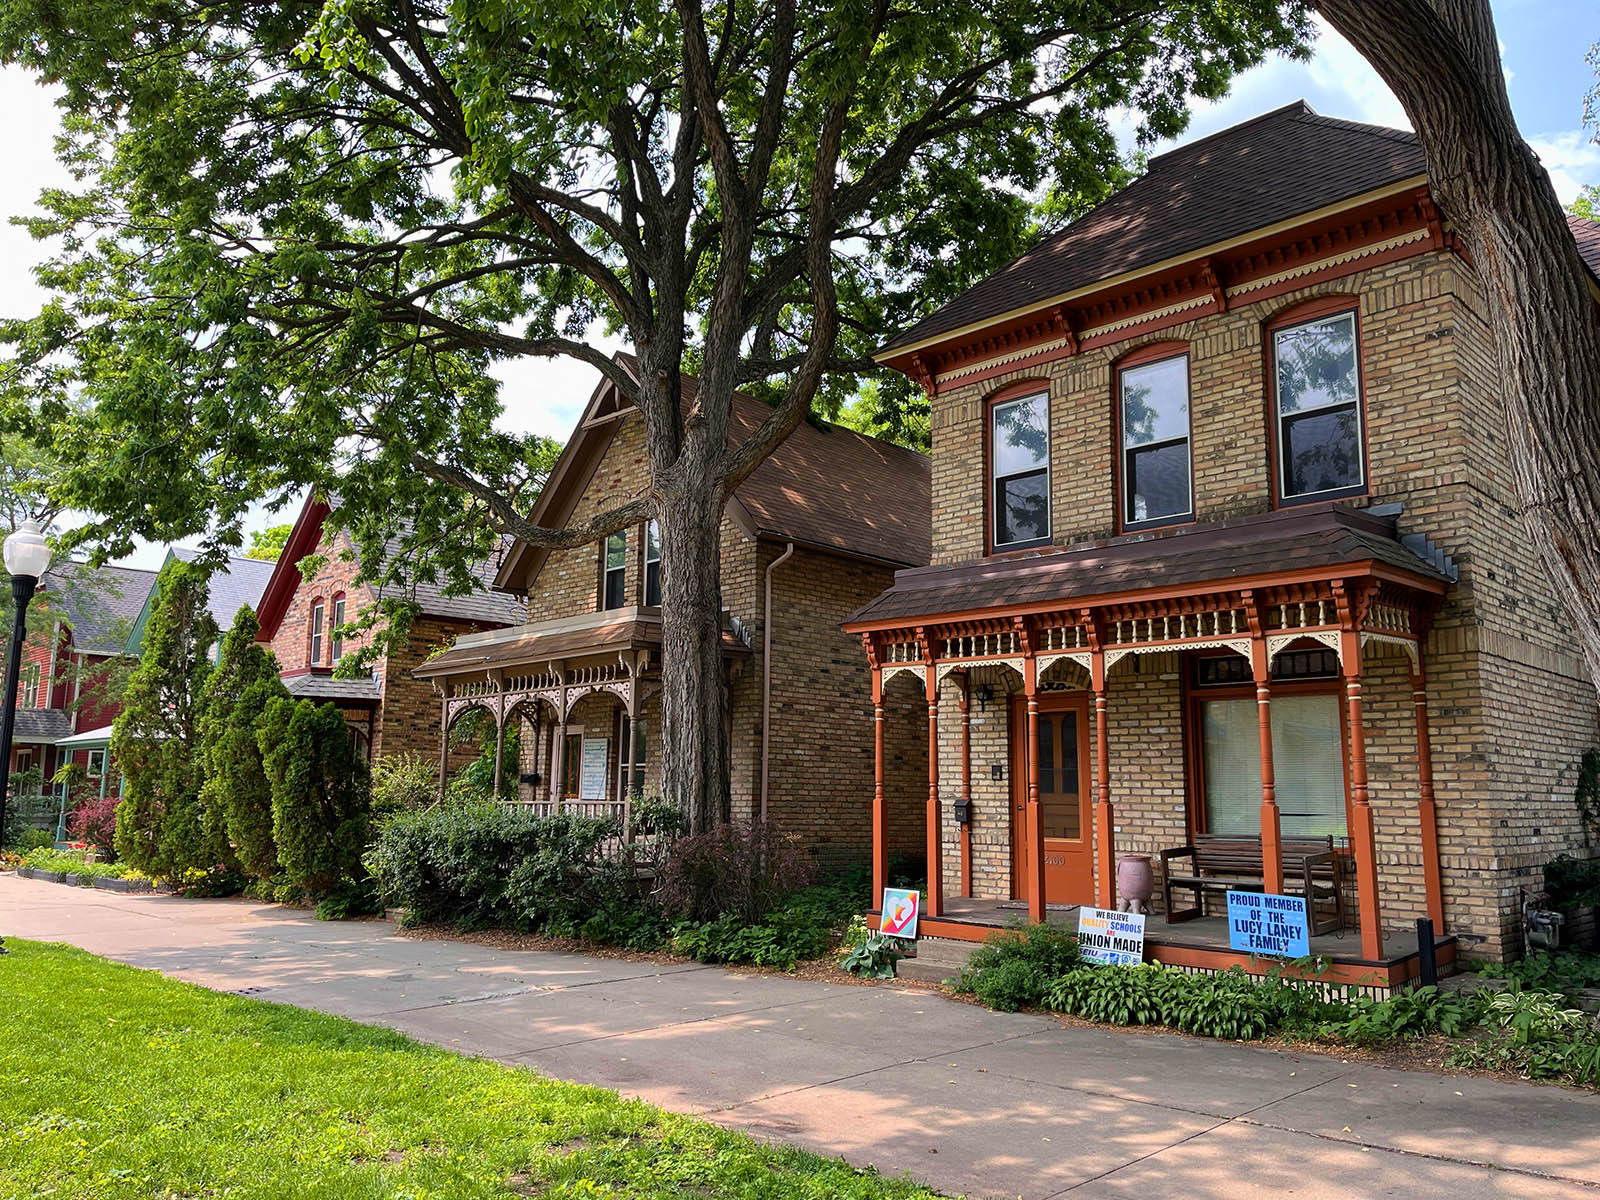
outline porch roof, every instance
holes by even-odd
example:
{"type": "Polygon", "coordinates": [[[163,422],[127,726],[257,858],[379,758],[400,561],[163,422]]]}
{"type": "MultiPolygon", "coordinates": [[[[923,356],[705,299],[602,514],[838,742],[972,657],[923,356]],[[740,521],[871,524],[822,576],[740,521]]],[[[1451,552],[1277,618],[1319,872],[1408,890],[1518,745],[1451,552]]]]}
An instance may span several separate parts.
{"type": "MultiPolygon", "coordinates": [[[[480,673],[488,669],[538,665],[565,658],[608,656],[635,650],[659,648],[661,641],[661,619],[659,607],[631,607],[539,622],[457,638],[451,649],[414,668],[412,674],[421,679],[480,673]]],[[[749,653],[748,648],[732,626],[731,619],[724,613],[722,636],[724,653],[749,653]]]]}
{"type": "Polygon", "coordinates": [[[43,709],[19,707],[15,713],[13,735],[16,744],[55,744],[73,733],[71,714],[64,709],[43,709]]]}
{"type": "Polygon", "coordinates": [[[317,670],[287,677],[284,682],[290,694],[296,698],[330,701],[348,705],[375,706],[381,702],[381,692],[376,679],[370,676],[357,678],[340,678],[317,670]]]}
{"type": "Polygon", "coordinates": [[[1451,578],[1443,568],[1448,560],[1431,561],[1400,541],[1393,516],[1333,504],[1301,508],[1074,548],[1048,548],[1028,555],[896,572],[894,585],[845,621],[846,630],[857,631],[991,610],[1042,610],[1069,601],[1087,604],[1158,590],[1198,591],[1235,587],[1244,579],[1328,574],[1334,567],[1391,576],[1438,593],[1451,578]]]}

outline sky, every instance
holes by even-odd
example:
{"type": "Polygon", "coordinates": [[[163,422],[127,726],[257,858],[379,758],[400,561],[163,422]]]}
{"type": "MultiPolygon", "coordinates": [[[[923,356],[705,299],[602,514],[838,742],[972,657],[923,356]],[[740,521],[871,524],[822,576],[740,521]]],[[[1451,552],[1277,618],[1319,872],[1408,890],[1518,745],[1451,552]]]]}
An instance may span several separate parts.
{"type": "MultiPolygon", "coordinates": [[[[1563,203],[1569,203],[1584,185],[1600,184],[1600,146],[1582,126],[1582,98],[1597,80],[1584,55],[1600,37],[1600,11],[1589,1],[1497,0],[1494,8],[1511,102],[1523,135],[1541,158],[1563,203]]],[[[1207,135],[1300,98],[1324,115],[1408,129],[1403,108],[1362,58],[1332,30],[1323,26],[1310,63],[1275,59],[1239,77],[1225,100],[1198,107],[1183,138],[1150,149],[1155,152],[1207,135]]],[[[40,189],[71,183],[53,157],[52,142],[59,128],[52,95],[21,70],[0,69],[0,109],[9,115],[0,129],[0,159],[9,165],[0,175],[0,238],[0,316],[31,316],[45,299],[32,274],[43,253],[24,231],[9,225],[9,218],[33,211],[40,189]]],[[[518,363],[499,372],[505,404],[504,427],[566,439],[598,377],[592,368],[569,360],[518,363]]],[[[123,562],[131,566],[159,567],[165,548],[144,545],[123,562]]],[[[276,514],[258,513],[256,528],[292,519],[293,510],[276,514]]],[[[588,340],[609,352],[621,344],[605,338],[597,326],[588,340]]]]}

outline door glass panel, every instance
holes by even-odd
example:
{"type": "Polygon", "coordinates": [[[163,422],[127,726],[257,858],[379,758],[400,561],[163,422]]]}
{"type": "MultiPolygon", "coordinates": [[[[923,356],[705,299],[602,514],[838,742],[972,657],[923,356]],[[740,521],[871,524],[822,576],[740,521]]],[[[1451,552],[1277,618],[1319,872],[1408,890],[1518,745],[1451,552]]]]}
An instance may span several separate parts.
{"type": "Polygon", "coordinates": [[[1082,837],[1079,780],[1077,712],[1040,714],[1040,762],[1041,818],[1044,838],[1077,840],[1082,837]],[[1045,754],[1047,743],[1053,752],[1048,759],[1045,754]]]}

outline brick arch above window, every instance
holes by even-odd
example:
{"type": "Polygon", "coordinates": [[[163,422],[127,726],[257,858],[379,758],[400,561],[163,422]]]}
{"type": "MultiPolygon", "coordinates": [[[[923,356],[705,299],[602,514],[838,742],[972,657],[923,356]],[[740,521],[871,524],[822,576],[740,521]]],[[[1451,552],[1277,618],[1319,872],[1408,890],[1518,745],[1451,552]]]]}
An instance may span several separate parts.
{"type": "Polygon", "coordinates": [[[319,595],[314,597],[308,610],[307,631],[307,667],[320,665],[326,632],[327,605],[323,596],[319,595]]]}
{"type": "Polygon", "coordinates": [[[1300,299],[1274,309],[1263,318],[1263,327],[1268,330],[1287,324],[1294,324],[1320,316],[1352,310],[1359,312],[1360,298],[1357,294],[1332,293],[1300,299]]]}
{"type": "Polygon", "coordinates": [[[1169,339],[1148,342],[1126,349],[1112,360],[1112,367],[1114,371],[1191,352],[1191,343],[1185,339],[1169,339]]]}

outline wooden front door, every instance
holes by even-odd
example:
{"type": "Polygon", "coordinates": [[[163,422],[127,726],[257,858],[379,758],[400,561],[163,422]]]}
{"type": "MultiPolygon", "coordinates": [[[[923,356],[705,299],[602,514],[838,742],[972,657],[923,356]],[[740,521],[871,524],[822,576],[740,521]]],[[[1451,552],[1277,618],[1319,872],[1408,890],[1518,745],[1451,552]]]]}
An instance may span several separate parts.
{"type": "MultiPolygon", "coordinates": [[[[1046,902],[1053,904],[1094,904],[1088,697],[1087,693],[1056,693],[1039,696],[1038,758],[1040,811],[1043,828],[1046,902]]],[[[1011,798],[1014,896],[1024,900],[1029,853],[1026,813],[1029,785],[1029,747],[1026,700],[1016,696],[1012,713],[1011,798]]]]}

